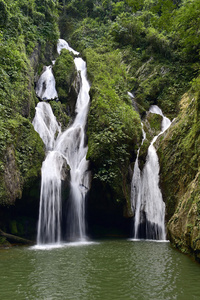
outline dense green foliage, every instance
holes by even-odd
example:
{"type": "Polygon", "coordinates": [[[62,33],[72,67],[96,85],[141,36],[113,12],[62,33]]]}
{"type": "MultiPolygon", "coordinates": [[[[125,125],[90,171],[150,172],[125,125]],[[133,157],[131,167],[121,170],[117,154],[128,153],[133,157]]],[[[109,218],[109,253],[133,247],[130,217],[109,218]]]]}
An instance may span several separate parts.
{"type": "Polygon", "coordinates": [[[24,39],[26,46],[26,51],[30,54],[38,42],[43,43],[48,42],[54,42],[58,38],[57,17],[58,19],[57,6],[57,1],[49,0],[42,1],[38,0],[22,0],[18,1],[8,0],[7,1],[1,0],[0,2],[1,24],[1,28],[3,35],[4,42],[5,41],[11,40],[16,42],[18,39],[20,37],[24,39]]]}
{"type": "Polygon", "coordinates": [[[64,7],[64,13],[61,18],[63,24],[66,17],[66,26],[70,29],[70,33],[66,30],[68,40],[80,51],[90,47],[94,48],[105,47],[107,51],[115,49],[120,49],[123,59],[127,66],[127,73],[132,81],[129,87],[134,93],[136,97],[136,101],[147,110],[150,103],[158,103],[168,115],[176,116],[178,108],[178,103],[182,94],[189,88],[191,79],[198,74],[199,66],[199,31],[200,21],[199,19],[200,7],[199,1],[176,1],[168,0],[164,1],[156,0],[136,1],[138,0],[122,1],[82,1],[76,0],[74,1],[67,1],[64,7]]]}
{"type": "Polygon", "coordinates": [[[14,118],[10,118],[5,121],[0,120],[1,130],[1,142],[0,146],[1,150],[0,173],[1,182],[0,191],[0,203],[6,205],[13,204],[16,197],[21,197],[22,193],[23,186],[31,184],[32,179],[38,176],[42,161],[44,157],[44,149],[43,144],[39,136],[35,131],[30,121],[23,117],[17,114],[14,118]]]}
{"type": "Polygon", "coordinates": [[[69,51],[65,49],[64,48],[61,52],[60,56],[57,58],[55,63],[53,67],[53,72],[55,77],[56,83],[56,87],[60,101],[63,103],[65,103],[68,101],[70,89],[72,84],[75,79],[76,75],[76,70],[73,58],[69,51]]]}
{"type": "Polygon", "coordinates": [[[109,185],[116,193],[119,198],[124,188],[123,184],[126,179],[129,165],[135,150],[140,142],[141,134],[141,128],[139,116],[132,108],[131,101],[127,93],[127,85],[126,70],[121,60],[121,55],[119,51],[115,51],[108,53],[101,53],[101,48],[99,53],[88,48],[85,53],[88,64],[88,76],[92,82],[91,93],[91,105],[88,120],[88,153],[87,157],[92,163],[93,167],[94,177],[104,183],[109,185]]]}
{"type": "Polygon", "coordinates": [[[32,95],[33,77],[33,70],[32,70],[28,59],[35,48],[39,45],[44,47],[46,43],[55,44],[58,38],[57,17],[57,12],[54,1],[50,0],[42,1],[29,0],[15,1],[10,0],[5,2],[2,0],[0,2],[0,10],[3,19],[3,15],[5,19],[5,10],[6,12],[6,18],[1,26],[0,37],[0,69],[1,79],[0,84],[1,104],[16,110],[27,117],[30,113],[29,108],[24,112],[24,106],[34,106],[34,96],[32,95]]]}
{"type": "Polygon", "coordinates": [[[70,117],[68,115],[68,111],[66,109],[66,105],[61,103],[60,101],[57,102],[53,100],[48,102],[50,103],[50,104],[54,114],[57,120],[60,124],[63,130],[68,126],[70,119],[70,117]]]}

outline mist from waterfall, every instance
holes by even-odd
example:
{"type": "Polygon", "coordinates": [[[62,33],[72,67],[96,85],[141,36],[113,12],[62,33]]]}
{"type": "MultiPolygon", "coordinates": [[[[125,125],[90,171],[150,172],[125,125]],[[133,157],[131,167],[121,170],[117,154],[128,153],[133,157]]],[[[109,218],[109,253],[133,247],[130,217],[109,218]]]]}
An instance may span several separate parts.
{"type": "MultiPolygon", "coordinates": [[[[164,116],[161,110],[157,105],[151,106],[149,112],[161,115],[163,119],[161,131],[158,135],[154,137],[149,147],[145,164],[142,173],[139,167],[139,161],[138,163],[139,153],[139,149],[135,163],[131,186],[131,199],[132,209],[134,213],[134,226],[133,235],[134,239],[141,239],[166,240],[165,225],[165,204],[163,200],[161,191],[159,187],[159,163],[158,158],[154,144],[160,134],[161,134],[169,127],[171,123],[169,119],[164,116]]],[[[145,138],[145,134],[143,130],[143,138],[142,145],[145,138]]]]}
{"type": "MultiPolygon", "coordinates": [[[[86,159],[87,149],[85,131],[90,100],[89,93],[90,87],[86,75],[86,64],[80,57],[76,57],[74,61],[78,72],[80,72],[81,82],[81,86],[77,100],[75,109],[76,115],[73,124],[65,131],[61,133],[61,128],[53,114],[50,104],[46,102],[39,102],[36,108],[36,114],[33,123],[35,130],[38,132],[44,143],[46,148],[46,158],[42,165],[42,174],[39,215],[37,241],[37,245],[53,243],[60,243],[62,239],[61,220],[62,222],[62,201],[67,200],[62,198],[61,194],[62,183],[66,178],[67,169],[70,169],[70,193],[68,201],[68,212],[67,235],[69,240],[82,241],[86,240],[85,217],[85,198],[89,188],[90,176],[88,169],[88,162],[86,159]]],[[[41,76],[38,81],[36,88],[37,95],[42,99],[52,99],[57,98],[57,93],[55,89],[55,79],[54,79],[51,66],[49,66],[41,76]]],[[[64,47],[78,56],[79,53],[71,48],[66,41],[60,39],[57,46],[58,54],[64,47]]]]}

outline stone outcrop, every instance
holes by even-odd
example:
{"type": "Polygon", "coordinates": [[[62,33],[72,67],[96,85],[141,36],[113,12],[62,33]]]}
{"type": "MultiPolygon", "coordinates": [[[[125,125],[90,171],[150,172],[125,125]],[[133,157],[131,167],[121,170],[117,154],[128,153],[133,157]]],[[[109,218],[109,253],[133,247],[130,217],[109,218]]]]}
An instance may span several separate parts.
{"type": "Polygon", "coordinates": [[[191,91],[189,93],[184,95],[180,103],[180,111],[177,118],[173,121],[171,126],[164,136],[160,137],[158,148],[158,152],[160,159],[160,164],[161,186],[165,203],[166,201],[166,205],[168,228],[168,234],[169,238],[174,245],[184,253],[190,253],[194,255],[196,259],[200,261],[200,168],[199,159],[200,155],[199,116],[199,94],[191,91]]]}

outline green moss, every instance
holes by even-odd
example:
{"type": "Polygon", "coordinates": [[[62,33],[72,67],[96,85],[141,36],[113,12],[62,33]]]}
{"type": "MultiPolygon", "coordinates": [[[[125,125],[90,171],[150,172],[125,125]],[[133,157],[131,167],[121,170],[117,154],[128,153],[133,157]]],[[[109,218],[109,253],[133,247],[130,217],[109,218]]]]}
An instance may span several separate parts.
{"type": "Polygon", "coordinates": [[[49,102],[52,108],[53,112],[56,117],[57,121],[61,124],[63,130],[67,128],[68,124],[69,124],[70,118],[67,114],[66,105],[61,103],[60,101],[56,102],[57,101],[51,101],[49,102]]]}
{"type": "Polygon", "coordinates": [[[141,170],[142,170],[146,161],[146,157],[147,157],[148,150],[150,143],[147,139],[145,139],[142,146],[141,146],[139,154],[139,166],[141,170]]]}
{"type": "Polygon", "coordinates": [[[0,176],[2,180],[2,183],[0,191],[0,203],[3,204],[10,204],[14,201],[16,197],[21,197],[22,191],[24,185],[29,185],[33,179],[37,177],[40,173],[41,166],[44,156],[44,147],[43,143],[38,134],[34,129],[32,125],[29,120],[18,114],[13,118],[8,119],[6,123],[4,122],[1,123],[2,127],[1,134],[1,145],[0,143],[1,151],[0,161],[1,169],[0,176]]]}
{"type": "Polygon", "coordinates": [[[16,154],[17,164],[23,177],[24,183],[28,183],[32,178],[37,177],[40,173],[41,164],[44,158],[44,146],[39,136],[35,131],[32,125],[29,121],[25,119],[21,119],[17,129],[16,132],[16,154]],[[20,127],[24,129],[23,130],[19,136],[18,132],[20,131],[20,127]]]}
{"type": "Polygon", "coordinates": [[[168,220],[170,219],[168,226],[170,238],[177,247],[184,251],[191,252],[196,256],[200,248],[200,244],[194,241],[198,239],[200,232],[199,220],[200,210],[200,178],[199,174],[200,170],[200,149],[199,145],[200,141],[199,128],[199,120],[198,116],[199,112],[199,97],[198,90],[194,86],[192,90],[183,96],[180,105],[180,112],[178,116],[174,121],[166,134],[160,144],[158,151],[160,162],[161,185],[164,199],[166,203],[167,215],[168,220]]]}
{"type": "Polygon", "coordinates": [[[56,82],[56,87],[58,94],[58,96],[61,102],[66,103],[68,100],[68,98],[71,86],[76,76],[76,69],[73,58],[71,54],[68,50],[64,49],[63,48],[60,55],[57,59],[53,67],[53,70],[56,82]]]}
{"type": "Polygon", "coordinates": [[[161,130],[161,128],[162,116],[161,116],[157,114],[152,114],[150,113],[148,117],[147,118],[147,119],[149,122],[151,129],[152,130],[156,133],[153,135],[157,135],[161,130]]]}
{"type": "Polygon", "coordinates": [[[127,95],[127,84],[125,67],[122,62],[118,51],[114,51],[106,54],[90,49],[86,49],[85,54],[87,60],[88,74],[92,84],[90,93],[91,95],[91,104],[88,119],[88,151],[87,158],[91,161],[94,172],[94,178],[100,181],[104,186],[110,189],[114,192],[116,199],[122,200],[129,197],[126,192],[127,177],[128,169],[130,162],[136,154],[137,146],[141,139],[141,127],[139,115],[135,112],[127,95]]]}
{"type": "MultiPolygon", "coordinates": [[[[194,178],[198,170],[199,166],[199,160],[200,150],[198,146],[200,141],[199,130],[199,123],[197,105],[197,95],[189,95],[185,95],[181,102],[181,109],[180,113],[178,117],[174,122],[171,127],[168,135],[163,139],[161,148],[158,149],[161,165],[161,180],[163,185],[163,189],[171,203],[170,206],[173,205],[172,212],[177,203],[178,191],[182,194],[184,193],[188,185],[194,178]],[[177,186],[177,179],[179,183],[177,186]],[[172,198],[174,200],[172,203],[172,198]]],[[[168,206],[168,199],[167,204],[168,206]]]]}
{"type": "Polygon", "coordinates": [[[161,130],[162,118],[163,117],[157,114],[147,112],[146,117],[143,123],[144,125],[144,130],[146,134],[146,139],[150,142],[153,138],[155,136],[159,134],[161,130]]]}

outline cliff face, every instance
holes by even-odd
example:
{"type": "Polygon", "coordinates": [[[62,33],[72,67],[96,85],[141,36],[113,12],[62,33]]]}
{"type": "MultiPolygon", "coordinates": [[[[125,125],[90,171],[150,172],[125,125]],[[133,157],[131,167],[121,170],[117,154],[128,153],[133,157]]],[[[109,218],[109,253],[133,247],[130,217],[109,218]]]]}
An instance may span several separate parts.
{"type": "Polygon", "coordinates": [[[199,88],[198,83],[186,94],[182,98],[180,105],[180,112],[165,135],[160,140],[160,144],[158,150],[161,168],[160,170],[161,184],[164,200],[166,204],[168,226],[168,232],[169,238],[174,245],[182,251],[188,253],[192,253],[199,261],[200,257],[200,159],[199,161],[200,154],[199,115],[200,107],[199,88]]]}
{"type": "Polygon", "coordinates": [[[123,205],[126,209],[125,216],[131,216],[130,205],[130,185],[131,179],[129,173],[129,167],[136,157],[136,151],[141,142],[141,127],[139,115],[132,107],[131,99],[127,93],[127,86],[125,66],[122,61],[121,55],[119,51],[115,51],[102,53],[102,51],[94,51],[88,48],[85,52],[87,61],[88,71],[88,75],[92,83],[90,92],[91,98],[91,103],[88,118],[88,150],[87,159],[90,159],[93,175],[92,189],[91,196],[95,199],[95,194],[99,194],[95,202],[95,206],[99,206],[100,210],[109,211],[111,206],[111,210],[121,209],[121,215],[123,215],[123,205]],[[107,195],[107,200],[104,204],[100,203],[105,196],[103,195],[107,195]]]}
{"type": "MultiPolygon", "coordinates": [[[[6,140],[5,146],[5,150],[1,154],[1,164],[2,168],[1,177],[1,185],[0,204],[7,206],[11,205],[15,203],[16,198],[21,198],[24,186],[27,186],[31,184],[31,181],[38,177],[40,173],[41,164],[44,156],[44,152],[43,143],[38,135],[34,130],[32,124],[26,119],[20,116],[8,120],[7,124],[4,123],[4,127],[6,124],[6,129],[9,136],[9,139],[6,140]]],[[[5,130],[5,126],[3,129],[5,130]]]]}
{"type": "Polygon", "coordinates": [[[0,203],[7,206],[13,204],[16,198],[20,198],[22,195],[22,191],[24,186],[29,184],[33,179],[39,175],[41,163],[43,159],[44,155],[43,143],[34,129],[31,123],[31,115],[33,114],[36,100],[33,89],[34,75],[33,69],[27,57],[19,51],[18,54],[20,60],[20,54],[23,59],[23,67],[19,72],[15,81],[8,77],[8,81],[2,87],[1,110],[0,120],[1,126],[1,146],[0,163],[1,167],[0,172],[1,183],[0,194],[0,203]]]}

